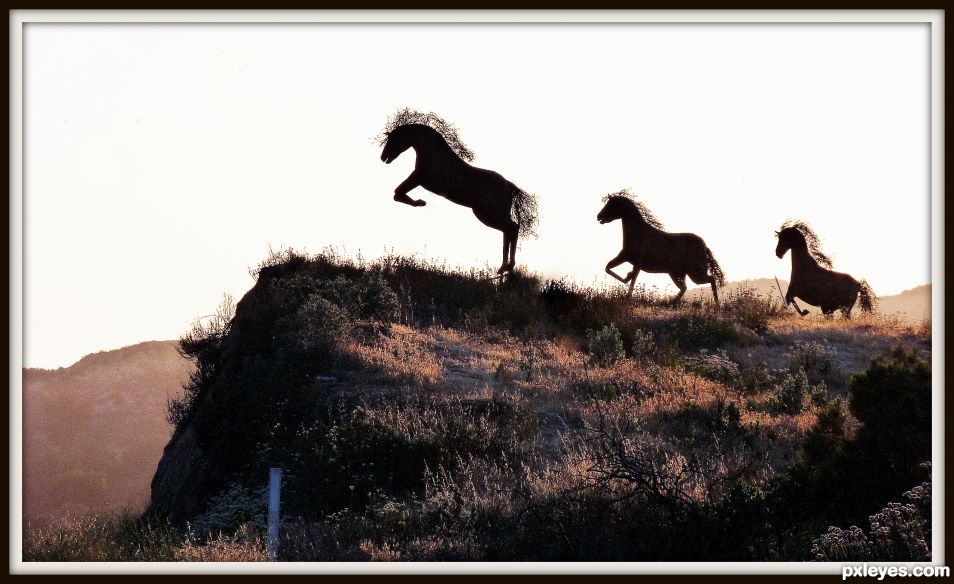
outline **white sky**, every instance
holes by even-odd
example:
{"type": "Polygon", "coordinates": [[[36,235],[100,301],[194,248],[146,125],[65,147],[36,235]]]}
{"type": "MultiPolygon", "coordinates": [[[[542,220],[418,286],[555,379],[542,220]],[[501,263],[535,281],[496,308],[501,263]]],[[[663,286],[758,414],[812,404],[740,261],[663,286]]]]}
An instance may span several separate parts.
{"type": "MultiPolygon", "coordinates": [[[[226,291],[239,299],[254,283],[248,273],[273,246],[316,252],[329,245],[371,258],[388,251],[440,258],[458,266],[499,266],[501,234],[478,223],[469,210],[418,189],[428,206],[416,209],[391,201],[393,190],[414,167],[412,150],[385,166],[372,139],[398,107],[431,110],[458,126],[462,139],[476,152],[475,166],[493,169],[540,198],[540,238],[521,243],[517,266],[590,284],[608,282],[602,266],[621,249],[620,224],[600,225],[595,220],[603,193],[630,186],[672,231],[693,231],[704,238],[731,280],[789,275],[790,261],[774,257],[774,231],[787,218],[805,219],[817,230],[838,269],[866,279],[884,296],[930,281],[929,25],[925,24],[782,24],[318,25],[32,24],[25,25],[24,366],[64,367],[86,354],[147,340],[178,338],[196,317],[212,313],[226,291]]],[[[675,291],[666,275],[641,274],[638,281],[675,291]]]]}

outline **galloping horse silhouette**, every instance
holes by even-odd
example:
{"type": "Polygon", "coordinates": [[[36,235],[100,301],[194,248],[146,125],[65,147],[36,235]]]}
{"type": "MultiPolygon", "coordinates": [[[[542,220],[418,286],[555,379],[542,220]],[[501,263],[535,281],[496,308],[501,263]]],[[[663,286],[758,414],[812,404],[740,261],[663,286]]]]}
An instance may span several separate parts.
{"type": "Polygon", "coordinates": [[[457,204],[471,208],[475,216],[485,225],[503,232],[503,259],[498,275],[514,270],[516,245],[519,236],[534,235],[537,222],[537,206],[535,197],[523,191],[494,171],[477,168],[469,164],[475,155],[459,140],[456,128],[432,113],[425,114],[404,108],[391,117],[379,141],[383,146],[381,160],[389,164],[410,147],[416,151],[415,170],[395,189],[394,200],[416,207],[426,205],[425,201],[409,198],[408,191],[420,186],[457,204]]]}
{"type": "Polygon", "coordinates": [[[601,225],[621,218],[623,230],[623,248],[618,255],[607,263],[606,272],[624,284],[629,283],[629,295],[632,295],[635,280],[640,271],[652,273],[667,273],[680,291],[671,303],[677,304],[686,291],[686,275],[697,284],[710,283],[717,307],[719,303],[717,287],[724,286],[724,273],[701,237],[691,233],[670,233],[663,231],[663,224],[641,203],[635,201],[633,195],[626,189],[603,197],[604,207],[596,216],[601,225]],[[631,263],[634,269],[623,279],[611,269],[625,262],[631,263]]]}
{"type": "Polygon", "coordinates": [[[790,249],[792,253],[792,269],[789,287],[784,299],[787,306],[790,302],[803,317],[809,312],[799,308],[794,299],[798,297],[810,305],[819,306],[825,315],[831,315],[836,309],[840,309],[846,318],[850,318],[851,311],[858,297],[863,312],[872,312],[874,308],[874,293],[865,280],[858,281],[848,274],[832,271],[832,262],[829,256],[821,252],[819,239],[812,229],[804,222],[791,220],[785,222],[775,234],[779,241],[776,248],[776,256],[781,259],[790,249]]]}

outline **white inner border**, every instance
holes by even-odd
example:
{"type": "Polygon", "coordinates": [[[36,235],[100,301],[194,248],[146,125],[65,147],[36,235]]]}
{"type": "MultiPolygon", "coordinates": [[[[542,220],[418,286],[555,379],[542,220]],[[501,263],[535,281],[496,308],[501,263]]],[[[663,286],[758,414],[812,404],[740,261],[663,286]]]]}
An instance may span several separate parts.
{"type": "MultiPolygon", "coordinates": [[[[260,563],[22,563],[22,437],[23,175],[22,31],[24,24],[44,22],[307,23],[446,23],[457,22],[480,23],[630,22],[637,23],[900,23],[921,22],[931,24],[931,196],[932,372],[933,474],[932,483],[933,565],[945,565],[943,436],[944,382],[944,10],[692,10],[523,10],[503,11],[479,10],[206,10],[10,10],[10,412],[10,574],[126,574],[139,573],[250,574],[333,573],[361,574],[472,573],[556,574],[560,573],[635,574],[683,573],[688,574],[841,574],[842,563],[785,563],[691,562],[669,563],[574,562],[532,563],[528,562],[260,563]]],[[[876,563],[871,566],[925,565],[876,563]]]]}

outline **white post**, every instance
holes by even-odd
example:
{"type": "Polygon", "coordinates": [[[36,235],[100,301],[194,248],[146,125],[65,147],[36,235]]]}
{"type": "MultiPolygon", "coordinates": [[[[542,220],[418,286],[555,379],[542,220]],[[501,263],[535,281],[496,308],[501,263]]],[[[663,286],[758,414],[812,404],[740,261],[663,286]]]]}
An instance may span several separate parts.
{"type": "Polygon", "coordinates": [[[270,560],[275,560],[277,555],[279,530],[279,513],[280,493],[282,469],[272,467],[269,472],[268,520],[267,533],[267,555],[270,560]]]}

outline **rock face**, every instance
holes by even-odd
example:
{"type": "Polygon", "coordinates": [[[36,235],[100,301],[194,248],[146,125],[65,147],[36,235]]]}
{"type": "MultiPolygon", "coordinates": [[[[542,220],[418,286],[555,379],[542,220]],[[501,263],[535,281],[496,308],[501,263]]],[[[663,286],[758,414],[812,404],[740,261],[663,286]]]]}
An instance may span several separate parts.
{"type": "Polygon", "coordinates": [[[214,477],[209,475],[209,460],[198,445],[194,428],[190,425],[176,433],[165,448],[160,462],[151,483],[152,500],[147,513],[156,513],[168,517],[176,523],[180,523],[200,512],[208,496],[201,486],[210,483],[214,477]]]}
{"type": "Polygon", "coordinates": [[[318,408],[323,407],[320,373],[327,368],[329,348],[321,342],[335,325],[343,322],[345,311],[324,297],[348,296],[347,278],[354,269],[294,257],[283,263],[262,269],[254,287],[236,304],[234,317],[225,329],[195,342],[196,373],[192,381],[195,398],[165,449],[151,484],[151,502],[147,511],[181,523],[204,512],[211,498],[235,485],[250,489],[265,483],[269,466],[293,467],[292,452],[300,452],[304,435],[315,426],[318,408]]]}
{"type": "Polygon", "coordinates": [[[204,511],[209,498],[227,487],[235,471],[223,457],[224,451],[231,449],[234,456],[254,457],[252,452],[238,452],[240,445],[232,442],[238,432],[236,421],[223,416],[216,421],[216,414],[223,404],[239,401],[241,397],[235,390],[237,368],[241,369],[245,345],[251,348],[259,344],[255,342],[256,337],[269,338],[267,331],[258,331],[259,316],[267,317],[267,290],[273,279],[269,273],[263,273],[256,284],[238,303],[232,323],[217,346],[211,338],[205,351],[204,375],[201,370],[193,380],[200,379],[195,399],[187,416],[175,431],[163,452],[151,484],[151,500],[146,514],[156,514],[168,518],[175,523],[181,523],[204,511]]]}

